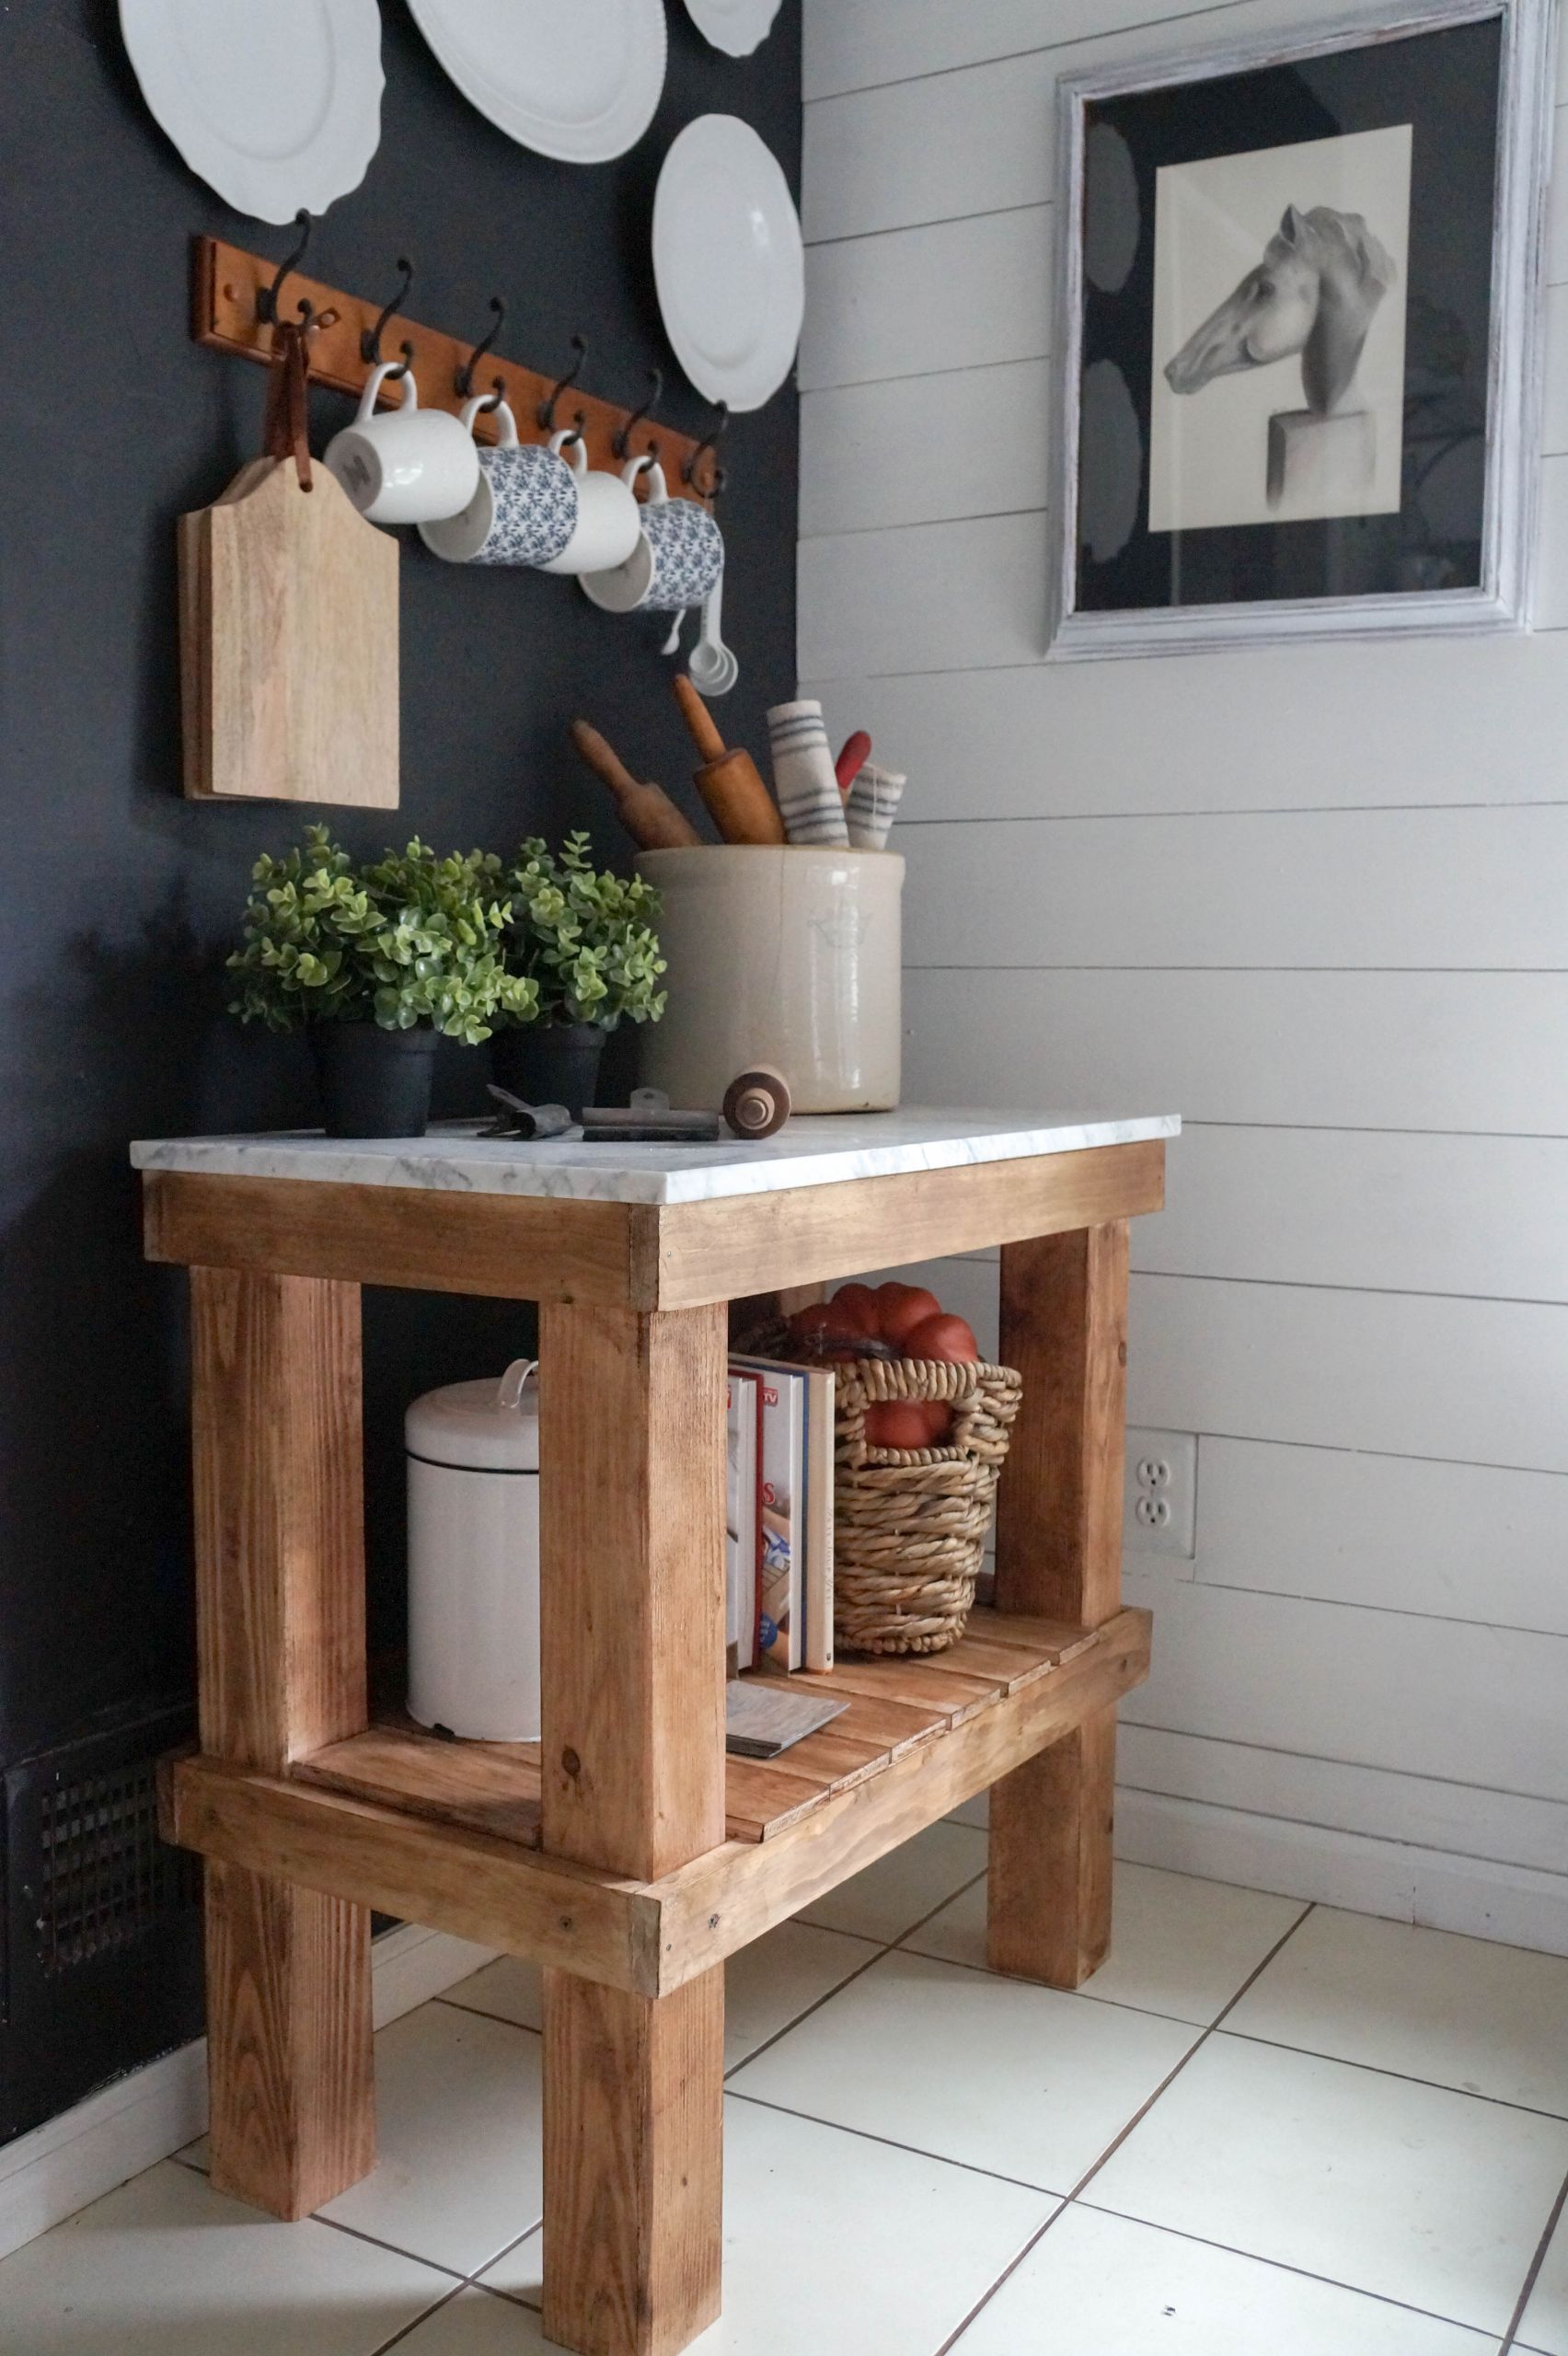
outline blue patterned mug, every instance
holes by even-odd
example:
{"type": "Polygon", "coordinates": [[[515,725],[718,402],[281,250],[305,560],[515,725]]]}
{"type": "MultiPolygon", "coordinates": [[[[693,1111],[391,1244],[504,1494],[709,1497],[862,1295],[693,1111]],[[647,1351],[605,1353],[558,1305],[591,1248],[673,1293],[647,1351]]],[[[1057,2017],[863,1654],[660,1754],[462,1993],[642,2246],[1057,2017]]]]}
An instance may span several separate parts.
{"type": "MultiPolygon", "coordinates": [[[[494,406],[500,433],[496,445],[478,450],[479,481],[470,500],[457,514],[420,526],[425,544],[444,560],[494,566],[546,567],[558,558],[572,537],[579,517],[578,473],[559,454],[571,434],[557,433],[548,445],[521,444],[513,410],[503,399],[494,406]]],[[[470,433],[479,412],[491,407],[487,397],[476,397],[464,406],[460,421],[470,433]]]]}
{"type": "Polygon", "coordinates": [[[582,575],[582,586],[592,600],[605,610],[620,614],[640,610],[679,612],[703,602],[720,580],[725,563],[722,534],[710,513],[693,500],[669,498],[665,477],[658,463],[645,456],[628,461],[622,478],[630,486],[645,469],[650,495],[640,510],[640,536],[628,560],[610,570],[582,575]]]}

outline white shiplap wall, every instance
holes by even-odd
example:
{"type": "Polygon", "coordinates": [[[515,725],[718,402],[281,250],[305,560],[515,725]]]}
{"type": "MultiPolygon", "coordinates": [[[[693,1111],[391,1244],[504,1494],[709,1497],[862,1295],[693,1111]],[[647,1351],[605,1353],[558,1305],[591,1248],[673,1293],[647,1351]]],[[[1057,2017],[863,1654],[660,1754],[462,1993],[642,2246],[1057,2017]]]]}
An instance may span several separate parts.
{"type": "MultiPolygon", "coordinates": [[[[807,325],[802,352],[800,672],[840,733],[862,723],[908,772],[907,1091],[912,1100],[1179,1108],[1191,1126],[1170,1158],[1170,1208],[1136,1227],[1131,1412],[1136,1422],[1200,1434],[1196,1561],[1128,1555],[1129,1589],[1158,1612],[1156,1675],[1125,1711],[1121,1828],[1129,1854],[1568,1952],[1568,168],[1553,191],[1539,629],[1520,639],[1326,647],[1045,667],[1046,451],[1055,77],[1068,67],[1337,14],[1341,0],[1237,0],[1199,9],[1132,0],[805,0],[807,325]]],[[[995,1267],[981,1260],[943,1267],[944,1291],[994,1329],[995,1267]]]]}

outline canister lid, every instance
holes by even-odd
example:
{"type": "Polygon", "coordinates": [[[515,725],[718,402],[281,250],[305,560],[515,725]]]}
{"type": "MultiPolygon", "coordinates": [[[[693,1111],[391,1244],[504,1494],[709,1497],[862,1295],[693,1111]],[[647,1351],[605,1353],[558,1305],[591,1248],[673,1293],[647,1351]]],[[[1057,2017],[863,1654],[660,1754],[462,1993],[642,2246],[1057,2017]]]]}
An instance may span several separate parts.
{"type": "Polygon", "coordinates": [[[536,1472],[539,1464],[536,1362],[518,1358],[499,1380],[486,1379],[446,1386],[418,1397],[405,1412],[405,1441],[409,1455],[436,1464],[489,1472],[536,1472]]]}

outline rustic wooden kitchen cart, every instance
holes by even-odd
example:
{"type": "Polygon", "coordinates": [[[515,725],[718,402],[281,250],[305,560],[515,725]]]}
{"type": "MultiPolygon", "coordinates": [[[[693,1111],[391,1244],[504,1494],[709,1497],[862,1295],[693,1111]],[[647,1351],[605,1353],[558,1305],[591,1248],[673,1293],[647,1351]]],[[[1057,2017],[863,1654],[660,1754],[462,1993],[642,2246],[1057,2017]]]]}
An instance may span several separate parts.
{"type": "Polygon", "coordinates": [[[451,1133],[386,1147],[277,1138],[142,1145],[148,1256],[190,1269],[201,1750],[171,1765],[165,1829],[205,1857],[213,2180],[282,2217],[303,2216],[374,2165],[369,1927],[375,1908],[536,1960],[545,1968],[545,2332],[584,2356],[677,2350],[719,2313],[723,1959],[970,1796],[991,1787],[990,1956],[998,1969],[1071,1989],[1101,1962],[1108,1942],[1115,1703],[1147,1673],[1147,1617],[1119,1607],[1128,1218],[1160,1206],[1168,1120],[905,1113],[878,1119],[801,1120],[762,1147],[522,1147],[451,1133]],[[956,1648],[929,1659],[843,1663],[832,1678],[848,1710],[773,1765],[727,1760],[723,1747],[726,1304],[732,1300],[1000,1243],[1001,1359],[1022,1369],[1025,1400],[999,1493],[996,1601],[956,1648]],[[374,1724],[366,1695],[359,1288],[364,1283],[518,1299],[540,1303],[543,1738],[536,1747],[443,1742],[396,1714],[374,1724]]]}

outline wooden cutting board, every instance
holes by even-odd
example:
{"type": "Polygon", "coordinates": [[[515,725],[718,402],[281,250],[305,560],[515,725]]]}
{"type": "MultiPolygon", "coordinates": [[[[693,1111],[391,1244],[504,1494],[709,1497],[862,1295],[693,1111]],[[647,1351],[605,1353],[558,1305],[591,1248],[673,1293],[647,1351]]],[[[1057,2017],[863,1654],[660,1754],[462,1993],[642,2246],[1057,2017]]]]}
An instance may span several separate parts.
{"type": "Polygon", "coordinates": [[[185,794],[191,798],[248,798],[395,808],[399,799],[398,548],[393,537],[363,520],[332,474],[317,464],[310,491],[303,491],[294,464],[265,456],[244,467],[217,503],[179,519],[185,794]]]}

